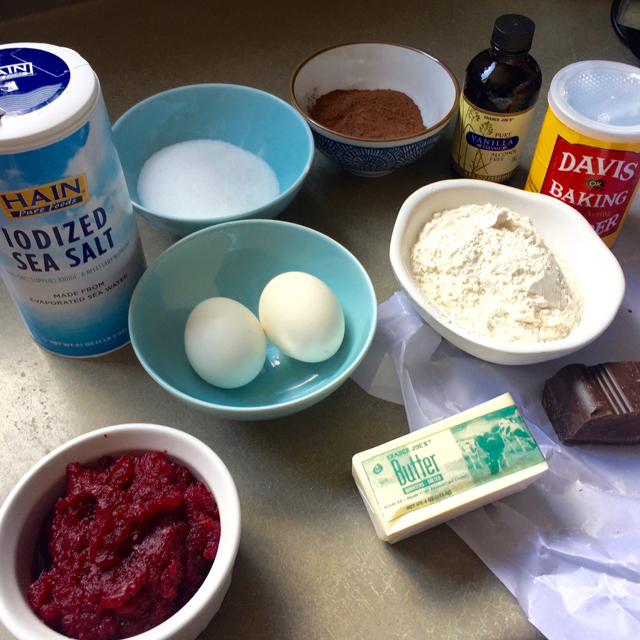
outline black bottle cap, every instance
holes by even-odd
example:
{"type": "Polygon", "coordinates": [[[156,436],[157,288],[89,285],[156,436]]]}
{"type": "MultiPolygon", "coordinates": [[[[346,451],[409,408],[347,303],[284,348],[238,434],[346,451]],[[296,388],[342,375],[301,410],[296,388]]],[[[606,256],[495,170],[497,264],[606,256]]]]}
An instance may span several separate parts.
{"type": "Polygon", "coordinates": [[[535,25],[532,20],[524,16],[516,14],[506,14],[497,18],[495,22],[491,39],[491,44],[496,47],[504,51],[514,53],[526,52],[530,50],[535,29],[535,25]]]}

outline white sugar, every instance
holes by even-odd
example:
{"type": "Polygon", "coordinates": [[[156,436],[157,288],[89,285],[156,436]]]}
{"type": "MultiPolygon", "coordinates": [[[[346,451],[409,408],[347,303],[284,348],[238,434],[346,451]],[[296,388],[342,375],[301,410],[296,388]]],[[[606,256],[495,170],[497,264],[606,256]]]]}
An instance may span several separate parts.
{"type": "Polygon", "coordinates": [[[265,205],[279,196],[280,188],[275,172],[266,162],[257,156],[232,144],[217,140],[199,139],[168,146],[153,154],[145,163],[140,174],[137,187],[141,204],[152,212],[186,218],[226,217],[240,214],[265,205]]]}

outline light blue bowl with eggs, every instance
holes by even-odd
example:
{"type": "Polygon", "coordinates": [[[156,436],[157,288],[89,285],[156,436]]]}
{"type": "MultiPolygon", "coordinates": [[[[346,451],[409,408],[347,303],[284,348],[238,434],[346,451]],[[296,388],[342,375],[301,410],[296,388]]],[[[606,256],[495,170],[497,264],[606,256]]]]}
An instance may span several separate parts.
{"type": "Polygon", "coordinates": [[[368,274],[355,257],[340,244],[322,233],[300,225],[282,221],[255,219],[229,222],[210,227],[183,238],[160,255],[140,280],[132,298],[129,315],[129,327],[132,345],[141,364],[156,382],[175,397],[196,409],[223,417],[241,420],[262,420],[288,415],[307,408],[325,398],[347,380],[367,352],[374,335],[377,318],[376,296],[368,274]],[[280,273],[299,270],[319,278],[333,291],[343,310],[345,321],[345,337],[337,353],[321,363],[306,363],[288,358],[269,342],[265,363],[257,377],[245,386],[234,389],[222,389],[209,384],[197,375],[188,362],[184,344],[184,332],[189,313],[203,300],[217,296],[231,298],[244,305],[257,316],[260,296],[267,283],[280,273]]]}
{"type": "Polygon", "coordinates": [[[113,126],[113,133],[131,200],[138,213],[157,226],[178,236],[184,236],[212,225],[237,219],[260,218],[274,218],[288,206],[300,189],[310,169],[314,151],[313,137],[305,119],[289,104],[269,93],[250,87],[226,84],[200,84],[176,88],[152,96],[135,105],[120,117],[113,126]],[[144,164],[152,155],[168,146],[184,142],[203,139],[217,140],[232,144],[261,158],[274,170],[280,187],[280,195],[261,206],[234,215],[195,215],[187,210],[179,212],[160,212],[151,210],[142,204],[138,191],[138,180],[144,164]]]}

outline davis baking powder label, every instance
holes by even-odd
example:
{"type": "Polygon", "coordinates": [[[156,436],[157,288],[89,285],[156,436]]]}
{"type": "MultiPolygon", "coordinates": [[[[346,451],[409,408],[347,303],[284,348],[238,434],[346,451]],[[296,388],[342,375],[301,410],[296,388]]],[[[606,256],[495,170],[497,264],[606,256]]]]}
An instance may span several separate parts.
{"type": "Polygon", "coordinates": [[[617,143],[594,139],[572,129],[559,120],[552,110],[548,109],[528,177],[525,190],[549,195],[567,203],[580,212],[610,248],[614,243],[640,182],[640,143],[617,143]]]}
{"type": "Polygon", "coordinates": [[[600,236],[605,236],[617,231],[640,178],[640,153],[613,150],[587,146],[582,144],[572,144],[558,135],[545,178],[540,192],[554,197],[570,204],[586,218],[600,236]]]}

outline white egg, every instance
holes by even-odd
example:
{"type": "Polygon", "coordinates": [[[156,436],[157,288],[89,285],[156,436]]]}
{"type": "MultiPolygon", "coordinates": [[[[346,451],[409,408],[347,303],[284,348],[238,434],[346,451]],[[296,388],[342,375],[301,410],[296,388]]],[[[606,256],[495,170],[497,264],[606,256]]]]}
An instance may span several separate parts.
{"type": "Polygon", "coordinates": [[[265,332],[273,344],[286,355],[297,360],[310,363],[321,362],[333,356],[339,349],[344,337],[345,324],[343,311],[335,295],[327,285],[319,279],[309,274],[300,272],[286,272],[272,279],[263,290],[259,302],[259,318],[265,332]]]}
{"type": "Polygon", "coordinates": [[[240,387],[252,381],[262,369],[266,356],[266,336],[257,318],[247,307],[229,298],[216,297],[205,300],[196,306],[190,314],[186,324],[184,338],[186,354],[191,365],[198,375],[209,383],[218,387],[230,389],[240,387]]]}

